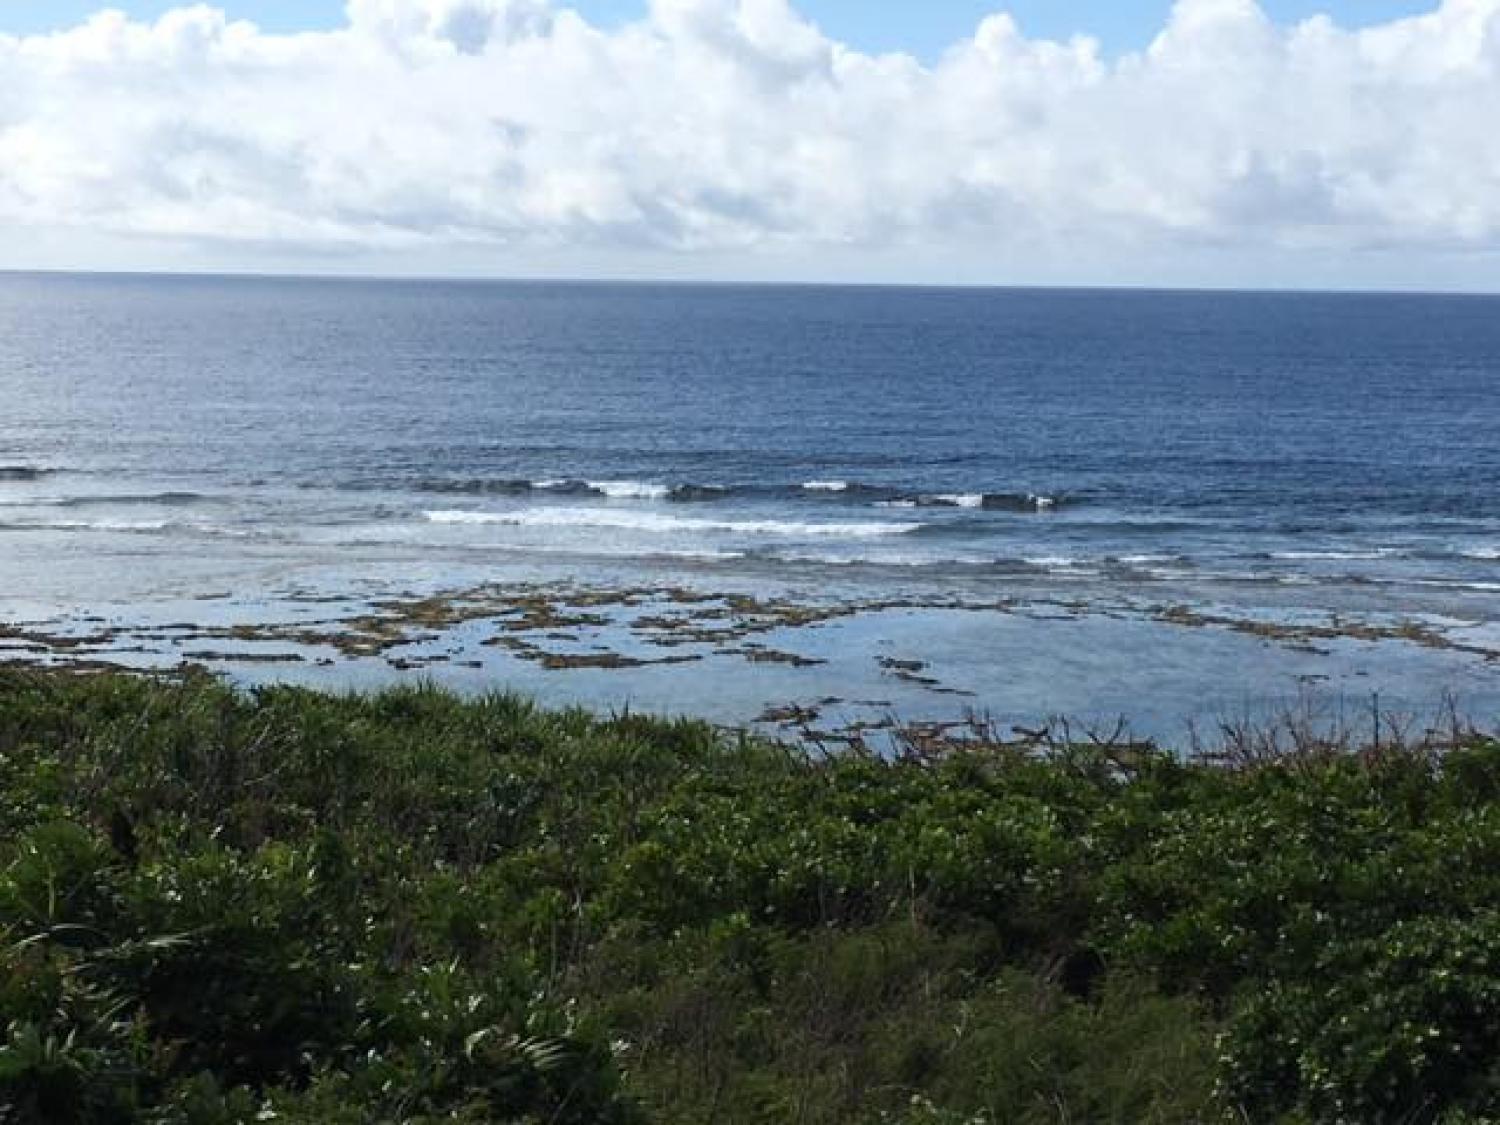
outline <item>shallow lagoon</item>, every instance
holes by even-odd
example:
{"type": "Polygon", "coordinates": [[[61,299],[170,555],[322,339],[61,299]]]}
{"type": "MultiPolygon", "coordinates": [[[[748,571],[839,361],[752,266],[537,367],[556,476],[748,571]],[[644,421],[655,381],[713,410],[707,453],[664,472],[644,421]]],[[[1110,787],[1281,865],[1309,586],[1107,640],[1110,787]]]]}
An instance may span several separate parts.
{"type": "Polygon", "coordinates": [[[539,583],[532,578],[460,587],[412,583],[386,588],[369,572],[357,583],[333,570],[304,573],[292,588],[69,606],[11,599],[0,603],[6,626],[0,659],[145,668],[206,667],[242,683],[287,682],[338,688],[370,688],[401,681],[429,680],[468,692],[515,689],[552,704],[690,714],[729,725],[755,725],[786,737],[835,743],[857,734],[878,742],[891,723],[958,723],[978,714],[1011,732],[1066,718],[1079,731],[1111,732],[1123,718],[1130,734],[1184,747],[1194,729],[1213,740],[1223,723],[1265,721],[1291,709],[1326,726],[1367,724],[1371,707],[1420,722],[1436,721],[1448,705],[1486,726],[1500,718],[1500,631],[1480,617],[1210,603],[1118,595],[1109,600],[1024,589],[996,601],[967,593],[820,597],[763,582],[716,585],[705,574],[679,574],[666,586],[632,584],[595,574],[591,583],[539,583]]]}

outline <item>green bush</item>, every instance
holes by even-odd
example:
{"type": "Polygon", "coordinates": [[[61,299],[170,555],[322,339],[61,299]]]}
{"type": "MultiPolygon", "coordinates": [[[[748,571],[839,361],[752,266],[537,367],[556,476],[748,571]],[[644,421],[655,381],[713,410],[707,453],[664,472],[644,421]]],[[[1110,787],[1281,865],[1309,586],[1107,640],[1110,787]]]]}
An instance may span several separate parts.
{"type": "Polygon", "coordinates": [[[1065,748],[1043,756],[976,744],[916,759],[852,754],[821,760],[696,723],[544,711],[513,695],[461,700],[430,688],[345,697],[281,688],[239,694],[215,682],[0,673],[0,1121],[223,1125],[230,1122],[704,1122],[904,1123],[1284,1121],[1458,1123],[1500,1118],[1500,745],[1481,739],[1447,753],[1306,754],[1232,769],[1179,761],[1156,751],[1065,748]]]}

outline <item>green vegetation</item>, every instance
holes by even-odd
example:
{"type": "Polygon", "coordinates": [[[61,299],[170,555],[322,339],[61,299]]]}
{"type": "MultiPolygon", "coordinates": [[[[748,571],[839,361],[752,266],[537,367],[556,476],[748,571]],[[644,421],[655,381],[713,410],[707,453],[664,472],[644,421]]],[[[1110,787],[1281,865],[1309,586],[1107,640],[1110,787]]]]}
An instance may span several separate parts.
{"type": "Polygon", "coordinates": [[[282,688],[240,695],[214,682],[0,673],[0,1122],[225,1124],[235,1122],[829,1123],[1176,1122],[1476,1122],[1500,1113],[1500,743],[1475,739],[1450,751],[1308,752],[1233,766],[1186,764],[1151,750],[1057,749],[1047,754],[975,745],[888,760],[855,753],[824,761],[689,723],[544,711],[509,695],[464,702],[432,689],[343,698],[282,688]]]}

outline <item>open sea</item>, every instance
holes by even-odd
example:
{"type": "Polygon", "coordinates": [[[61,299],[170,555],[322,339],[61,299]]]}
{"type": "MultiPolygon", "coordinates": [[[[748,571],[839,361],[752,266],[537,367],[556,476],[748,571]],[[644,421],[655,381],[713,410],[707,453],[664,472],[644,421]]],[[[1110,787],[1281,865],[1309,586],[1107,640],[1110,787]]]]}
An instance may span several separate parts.
{"type": "MultiPolygon", "coordinates": [[[[1484,297],[301,280],[0,274],[0,621],[35,622],[102,613],[116,626],[164,601],[226,596],[259,612],[292,594],[438,589],[491,582],[773,590],[823,601],[1005,599],[1156,620],[1156,639],[1125,639],[1122,662],[1080,672],[1077,645],[1113,644],[1034,626],[1023,680],[1034,697],[1002,702],[1015,715],[1104,697],[1169,710],[1203,689],[1167,675],[1139,683],[1140,644],[1171,646],[1162,607],[1192,606],[1217,620],[1420,622],[1465,632],[1464,654],[1421,643],[1389,674],[1492,705],[1497,667],[1485,654],[1500,607],[1500,299],[1484,297]]],[[[921,659],[975,664],[984,638],[934,624],[921,659]]],[[[645,690],[647,702],[693,710],[691,695],[645,690]]],[[[1015,674],[969,696],[983,707],[1015,674]]],[[[1265,694],[1290,689],[1269,672],[1265,694]]]]}

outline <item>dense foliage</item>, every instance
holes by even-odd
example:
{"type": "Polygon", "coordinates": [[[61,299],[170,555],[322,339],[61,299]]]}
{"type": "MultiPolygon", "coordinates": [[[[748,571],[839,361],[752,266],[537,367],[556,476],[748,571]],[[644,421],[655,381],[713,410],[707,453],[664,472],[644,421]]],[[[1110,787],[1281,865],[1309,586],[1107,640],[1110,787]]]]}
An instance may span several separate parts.
{"type": "Polygon", "coordinates": [[[857,1122],[1473,1122],[1500,1113],[1500,745],[1482,740],[1446,753],[1307,754],[1235,768],[1184,763],[1153,751],[1060,750],[1043,756],[990,746],[888,760],[856,753],[823,761],[696,724],[542,711],[509,695],[464,702],[432,689],[343,698],[283,688],[241,695],[217,684],[7,672],[0,688],[0,1123],[525,1121],[558,1123],[857,1122]]]}

